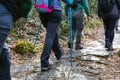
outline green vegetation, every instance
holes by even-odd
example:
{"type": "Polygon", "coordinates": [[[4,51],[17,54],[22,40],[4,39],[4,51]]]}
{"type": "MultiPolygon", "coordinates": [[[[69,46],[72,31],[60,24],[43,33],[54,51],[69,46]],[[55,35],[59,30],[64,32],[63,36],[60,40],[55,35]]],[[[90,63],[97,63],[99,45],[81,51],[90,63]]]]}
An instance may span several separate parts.
{"type": "Polygon", "coordinates": [[[120,49],[117,54],[120,58],[120,49]]]}
{"type": "MultiPolygon", "coordinates": [[[[103,23],[98,19],[98,16],[97,16],[97,0],[88,0],[89,1],[90,11],[91,11],[91,18],[89,22],[88,21],[86,21],[86,18],[87,17],[85,13],[84,25],[85,25],[85,28],[84,28],[84,33],[88,32],[87,30],[89,30],[90,28],[96,28],[96,27],[99,27],[103,23]]],[[[60,37],[63,37],[63,36],[69,36],[69,28],[70,28],[70,24],[69,23],[65,23],[65,18],[66,16],[65,16],[64,7],[63,7],[63,18],[62,18],[62,21],[60,26],[59,33],[60,34],[60,37]]],[[[63,6],[64,6],[64,5],[63,6]]]]}
{"type": "MultiPolygon", "coordinates": [[[[39,23],[39,15],[35,8],[34,9],[34,5],[33,8],[28,19],[24,19],[22,18],[13,25],[13,29],[11,31],[8,39],[6,40],[9,42],[17,40],[22,40],[20,39],[28,40],[33,42],[33,41],[35,37],[35,35],[37,32],[38,27],[39,23]]],[[[101,23],[98,18],[97,15],[97,0],[89,0],[89,2],[91,13],[91,18],[90,22],[86,21],[86,16],[85,14],[84,25],[85,23],[84,33],[89,32],[86,30],[90,30],[89,29],[98,27],[102,24],[101,23]]],[[[70,26],[69,22],[67,23],[65,23],[65,17],[66,17],[63,9],[63,15],[61,24],[59,30],[60,38],[63,39],[66,37],[67,39],[69,35],[69,30],[70,26]]],[[[18,43],[15,48],[15,51],[19,53],[24,54],[31,51],[31,50],[33,46],[34,45],[31,45],[28,43],[24,41],[22,41],[18,43]]],[[[45,31],[44,29],[41,29],[41,33],[45,31]]],[[[40,46],[40,49],[43,49],[43,46],[40,46]]]]}
{"type": "MultiPolygon", "coordinates": [[[[32,52],[32,50],[34,46],[31,44],[25,41],[21,41],[17,43],[14,49],[15,49],[16,52],[22,55],[24,55],[26,53],[32,52]]],[[[38,52],[36,48],[34,48],[34,53],[38,52]]]]}

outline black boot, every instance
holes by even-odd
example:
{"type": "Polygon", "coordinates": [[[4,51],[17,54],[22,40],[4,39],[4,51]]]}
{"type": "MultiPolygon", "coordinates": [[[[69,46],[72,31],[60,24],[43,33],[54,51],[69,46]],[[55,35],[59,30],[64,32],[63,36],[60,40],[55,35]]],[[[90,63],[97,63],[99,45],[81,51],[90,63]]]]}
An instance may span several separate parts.
{"type": "Polygon", "coordinates": [[[114,51],[113,46],[110,44],[108,44],[108,51],[114,51]]]}
{"type": "Polygon", "coordinates": [[[105,39],[105,48],[108,48],[109,42],[109,40],[107,39],[105,39]]]}
{"type": "Polygon", "coordinates": [[[80,40],[77,40],[75,48],[75,50],[80,50],[84,48],[81,46],[80,45],[80,40]]]}
{"type": "Polygon", "coordinates": [[[105,48],[108,48],[108,46],[109,45],[105,44],[105,48]]]}
{"type": "Polygon", "coordinates": [[[83,47],[79,45],[76,44],[75,50],[79,50],[83,49],[83,47]]]}

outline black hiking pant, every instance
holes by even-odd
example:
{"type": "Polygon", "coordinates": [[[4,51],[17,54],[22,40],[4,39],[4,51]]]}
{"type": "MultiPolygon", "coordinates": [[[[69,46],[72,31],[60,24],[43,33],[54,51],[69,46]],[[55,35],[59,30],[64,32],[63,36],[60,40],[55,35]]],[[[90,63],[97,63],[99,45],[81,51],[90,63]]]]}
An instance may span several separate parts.
{"type": "Polygon", "coordinates": [[[114,34],[115,25],[118,18],[118,16],[107,15],[103,15],[105,16],[102,16],[104,26],[105,32],[105,43],[107,43],[111,45],[113,44],[114,34]]]}
{"type": "Polygon", "coordinates": [[[43,25],[46,29],[46,35],[43,51],[41,57],[41,67],[45,67],[45,68],[49,67],[49,59],[51,51],[52,49],[53,51],[54,52],[57,59],[59,60],[62,55],[61,49],[59,43],[58,36],[58,32],[57,32],[59,25],[61,21],[61,18],[62,14],[60,10],[54,10],[53,12],[49,13],[40,13],[40,18],[43,25]]]}

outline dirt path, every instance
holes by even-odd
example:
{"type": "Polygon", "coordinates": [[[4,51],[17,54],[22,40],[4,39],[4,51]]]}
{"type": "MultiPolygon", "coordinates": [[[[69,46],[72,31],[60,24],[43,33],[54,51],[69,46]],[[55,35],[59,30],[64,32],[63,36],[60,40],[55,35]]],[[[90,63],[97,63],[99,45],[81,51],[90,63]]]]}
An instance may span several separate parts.
{"type": "MultiPolygon", "coordinates": [[[[91,30],[91,34],[87,35],[86,39],[82,43],[84,47],[84,49],[80,51],[73,51],[73,65],[71,68],[70,64],[69,53],[68,48],[65,47],[66,54],[65,54],[60,62],[57,62],[54,56],[53,55],[50,59],[50,63],[53,63],[55,66],[50,71],[46,72],[41,72],[40,68],[40,64],[39,59],[40,54],[37,54],[39,55],[33,57],[33,60],[28,60],[25,64],[19,65],[14,65],[11,67],[11,71],[13,78],[12,76],[12,80],[120,80],[120,58],[116,53],[119,51],[120,47],[120,33],[118,32],[116,32],[115,39],[114,38],[114,43],[113,47],[115,48],[115,51],[111,52],[106,51],[106,50],[104,47],[104,38],[103,36],[104,32],[102,26],[101,28],[94,30],[96,29],[91,30]]],[[[65,45],[66,47],[66,44],[65,45]]]]}

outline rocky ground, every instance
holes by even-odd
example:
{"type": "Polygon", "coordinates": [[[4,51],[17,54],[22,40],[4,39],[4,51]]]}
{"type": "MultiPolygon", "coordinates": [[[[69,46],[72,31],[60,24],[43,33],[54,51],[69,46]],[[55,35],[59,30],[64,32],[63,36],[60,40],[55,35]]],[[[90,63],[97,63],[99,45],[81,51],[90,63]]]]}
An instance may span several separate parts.
{"type": "MultiPolygon", "coordinates": [[[[12,80],[120,80],[120,58],[116,53],[119,51],[120,47],[120,33],[118,30],[115,35],[114,43],[113,47],[115,48],[115,51],[109,52],[104,48],[104,31],[102,27],[99,28],[90,30],[90,34],[85,37],[85,39],[82,43],[82,44],[84,48],[85,49],[76,51],[73,48],[72,63],[73,65],[71,66],[69,55],[69,49],[65,46],[67,46],[67,44],[63,44],[65,45],[64,47],[65,53],[63,56],[61,61],[57,61],[54,55],[52,54],[51,53],[50,63],[54,64],[53,69],[50,70],[46,72],[41,72],[39,58],[40,54],[35,54],[35,56],[33,56],[33,59],[24,58],[24,59],[18,57],[21,55],[15,55],[13,59],[12,57],[12,63],[11,70],[12,80]]],[[[12,56],[14,53],[13,51],[12,56]]]]}

